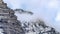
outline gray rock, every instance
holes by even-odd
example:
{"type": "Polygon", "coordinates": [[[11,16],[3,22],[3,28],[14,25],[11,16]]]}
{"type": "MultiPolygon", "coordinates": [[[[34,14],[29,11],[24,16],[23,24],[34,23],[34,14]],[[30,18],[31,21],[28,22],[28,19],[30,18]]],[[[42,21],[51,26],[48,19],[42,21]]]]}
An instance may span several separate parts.
{"type": "Polygon", "coordinates": [[[8,8],[6,4],[6,3],[3,2],[3,0],[0,0],[0,24],[1,26],[0,27],[2,30],[0,34],[2,33],[5,34],[24,34],[23,27],[22,29],[20,22],[16,19],[18,18],[14,15],[14,11],[13,10],[8,8]]]}
{"type": "Polygon", "coordinates": [[[21,27],[24,27],[25,34],[60,34],[60,33],[55,30],[55,29],[44,24],[44,21],[38,20],[37,21],[33,22],[35,21],[31,22],[27,22],[27,24],[23,23],[21,24],[25,25],[21,27]],[[30,25],[27,25],[28,24],[30,25]]]}

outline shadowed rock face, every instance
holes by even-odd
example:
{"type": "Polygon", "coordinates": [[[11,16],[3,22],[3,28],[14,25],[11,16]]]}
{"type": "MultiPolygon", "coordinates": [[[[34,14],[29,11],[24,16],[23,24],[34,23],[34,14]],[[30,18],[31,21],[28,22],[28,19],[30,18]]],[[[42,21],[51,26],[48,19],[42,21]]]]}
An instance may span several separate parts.
{"type": "Polygon", "coordinates": [[[0,34],[4,33],[3,34],[24,34],[24,32],[19,21],[17,20],[17,17],[14,15],[14,11],[13,10],[7,7],[6,3],[3,2],[3,0],[0,0],[0,31],[2,32],[0,34]],[[2,30],[2,31],[1,31],[2,30]]]}

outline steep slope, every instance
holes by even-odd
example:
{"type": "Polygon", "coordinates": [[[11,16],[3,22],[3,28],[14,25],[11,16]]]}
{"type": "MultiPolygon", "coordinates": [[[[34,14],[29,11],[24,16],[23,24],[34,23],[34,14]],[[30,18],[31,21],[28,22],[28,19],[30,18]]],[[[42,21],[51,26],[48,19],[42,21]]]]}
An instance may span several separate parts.
{"type": "Polygon", "coordinates": [[[15,13],[12,9],[8,8],[6,3],[3,2],[3,0],[0,0],[0,29],[2,30],[0,34],[24,34],[24,32],[19,21],[18,21],[16,16],[13,14],[15,13]]]}
{"type": "Polygon", "coordinates": [[[60,34],[59,32],[58,32],[53,28],[46,25],[45,25],[44,21],[40,20],[38,20],[34,21],[26,22],[22,23],[22,26],[25,32],[25,34],[60,34]]]}
{"type": "MultiPolygon", "coordinates": [[[[35,19],[37,20],[29,21],[25,21],[21,22],[22,27],[25,33],[26,34],[60,34],[60,33],[55,30],[54,28],[47,25],[46,26],[44,21],[40,19],[35,19]]],[[[19,14],[21,15],[19,12],[20,10],[21,12],[25,12],[24,11],[23,9],[18,10],[16,12],[18,13],[14,13],[17,15],[18,18],[20,16],[16,14],[19,14]],[[23,11],[21,11],[22,10],[23,10],[23,11]]],[[[24,16],[22,16],[19,18],[23,17],[24,16]]],[[[21,13],[23,14],[25,13],[21,13]]],[[[33,13],[33,15],[34,15],[34,14],[33,13]]],[[[27,14],[27,16],[28,16],[28,15],[27,14]]],[[[32,15],[31,14],[31,16],[32,16],[32,15]]],[[[25,18],[26,17],[24,17],[24,18],[25,18]]],[[[28,18],[28,20],[29,20],[29,19],[28,18]]],[[[20,19],[20,21],[21,21],[21,20],[20,19]]]]}

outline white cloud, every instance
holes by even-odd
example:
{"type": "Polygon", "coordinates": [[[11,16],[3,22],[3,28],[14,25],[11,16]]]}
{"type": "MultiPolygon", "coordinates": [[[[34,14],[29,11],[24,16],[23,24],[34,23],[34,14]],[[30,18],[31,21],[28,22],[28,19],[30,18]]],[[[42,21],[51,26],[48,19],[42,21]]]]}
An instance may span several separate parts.
{"type": "Polygon", "coordinates": [[[60,30],[60,11],[59,9],[56,15],[55,20],[54,26],[55,24],[55,29],[60,32],[59,28],[60,30]]]}
{"type": "Polygon", "coordinates": [[[48,4],[48,7],[51,8],[57,8],[58,6],[58,1],[56,0],[52,0],[54,1],[50,1],[48,4]]]}
{"type": "Polygon", "coordinates": [[[60,12],[58,12],[55,20],[58,21],[60,21],[60,12]]]}
{"type": "Polygon", "coordinates": [[[8,4],[8,6],[13,9],[20,8],[22,3],[22,1],[20,0],[4,0],[4,2],[8,4]],[[11,6],[12,6],[13,7],[11,7],[11,6]]]}

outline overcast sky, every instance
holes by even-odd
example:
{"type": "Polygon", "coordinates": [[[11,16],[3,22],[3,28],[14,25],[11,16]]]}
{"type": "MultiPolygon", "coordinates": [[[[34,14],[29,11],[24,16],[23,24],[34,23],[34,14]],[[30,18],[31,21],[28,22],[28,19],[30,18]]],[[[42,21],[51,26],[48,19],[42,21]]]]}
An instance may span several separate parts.
{"type": "MultiPolygon", "coordinates": [[[[50,26],[53,26],[58,30],[60,29],[60,0],[4,0],[4,2],[8,4],[8,7],[12,8],[12,9],[20,8],[21,9],[32,11],[34,13],[34,17],[33,18],[40,18],[47,22],[47,24],[49,24],[50,26]]],[[[31,16],[30,16],[32,18],[31,16]]],[[[27,17],[26,17],[27,18],[27,17]]],[[[28,19],[27,20],[28,20],[28,19]]]]}

